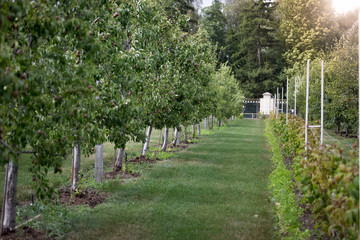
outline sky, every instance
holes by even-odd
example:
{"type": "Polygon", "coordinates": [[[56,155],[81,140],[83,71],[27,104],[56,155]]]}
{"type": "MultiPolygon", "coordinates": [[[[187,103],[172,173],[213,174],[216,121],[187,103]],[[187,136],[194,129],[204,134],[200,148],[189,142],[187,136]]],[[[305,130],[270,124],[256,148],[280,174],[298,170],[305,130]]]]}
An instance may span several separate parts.
{"type": "MultiPolygon", "coordinates": [[[[201,0],[203,1],[202,8],[209,6],[212,4],[212,0],[201,0]]],[[[224,2],[224,0],[221,1],[224,2]]]]}
{"type": "Polygon", "coordinates": [[[360,7],[360,0],[332,0],[334,9],[338,13],[342,13],[346,12],[350,10],[354,10],[356,7],[360,7]]]}
{"type": "Polygon", "coordinates": [[[210,6],[212,2],[212,0],[203,0],[202,8],[205,7],[210,6]]]}

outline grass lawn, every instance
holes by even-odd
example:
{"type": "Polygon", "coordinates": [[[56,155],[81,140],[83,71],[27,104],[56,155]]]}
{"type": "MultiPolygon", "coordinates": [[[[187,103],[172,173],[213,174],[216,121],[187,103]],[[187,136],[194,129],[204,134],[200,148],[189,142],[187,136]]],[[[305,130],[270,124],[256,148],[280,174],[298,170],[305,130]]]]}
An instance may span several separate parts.
{"type": "MultiPolygon", "coordinates": [[[[23,202],[30,201],[32,194],[35,194],[34,185],[31,172],[29,170],[32,164],[31,155],[27,154],[23,154],[20,159],[19,165],[17,193],[17,202],[23,202]]],[[[54,174],[52,170],[49,170],[48,178],[50,184],[57,188],[58,188],[66,184],[70,184],[71,168],[72,156],[70,155],[64,160],[61,174],[54,174]]],[[[109,171],[112,169],[113,163],[114,145],[110,143],[104,143],[104,170],[109,171]]],[[[129,142],[127,145],[125,152],[129,154],[129,157],[139,156],[142,147],[142,143],[129,142]]],[[[94,154],[88,157],[82,155],[81,162],[81,171],[85,171],[88,169],[94,169],[94,162],[95,156],[94,154]]],[[[3,193],[5,176],[5,166],[0,166],[0,210],[2,206],[3,193]]],[[[159,130],[154,130],[152,134],[150,147],[158,145],[159,142],[160,132],[159,130]]],[[[169,137],[173,137],[173,129],[170,129],[169,133],[169,137]]]]}
{"type": "Polygon", "coordinates": [[[348,151],[352,150],[352,146],[357,142],[357,138],[353,138],[343,137],[335,133],[334,131],[330,130],[325,130],[324,137],[324,143],[327,144],[336,144],[337,147],[344,149],[345,152],[348,151]]]}
{"type": "Polygon", "coordinates": [[[272,215],[269,194],[267,190],[268,178],[272,165],[266,145],[265,128],[265,122],[257,120],[236,120],[227,127],[223,128],[211,135],[204,137],[199,143],[192,145],[185,150],[175,154],[171,159],[159,162],[149,169],[145,170],[140,178],[122,183],[114,182],[104,183],[102,188],[113,193],[106,203],[99,205],[83,214],[73,214],[72,221],[73,231],[67,236],[72,239],[258,239],[272,239],[273,233],[272,215]]]}

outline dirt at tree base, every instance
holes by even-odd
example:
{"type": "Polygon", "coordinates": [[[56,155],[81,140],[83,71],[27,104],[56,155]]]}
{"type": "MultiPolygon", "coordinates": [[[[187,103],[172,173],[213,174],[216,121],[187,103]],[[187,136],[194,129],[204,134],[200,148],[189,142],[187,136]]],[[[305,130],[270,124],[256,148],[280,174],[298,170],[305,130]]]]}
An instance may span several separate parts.
{"type": "Polygon", "coordinates": [[[2,235],[4,236],[0,236],[0,240],[29,240],[33,239],[40,240],[53,240],[57,239],[53,237],[51,238],[47,237],[46,233],[32,228],[27,226],[25,226],[20,229],[21,230],[17,230],[14,232],[6,232],[2,235]]]}
{"type": "Polygon", "coordinates": [[[72,193],[71,189],[67,187],[66,188],[62,188],[60,189],[59,200],[61,204],[74,206],[77,205],[82,205],[87,204],[90,208],[94,208],[95,206],[104,202],[106,198],[106,195],[95,190],[91,191],[87,189],[85,189],[77,193],[72,193]]]}

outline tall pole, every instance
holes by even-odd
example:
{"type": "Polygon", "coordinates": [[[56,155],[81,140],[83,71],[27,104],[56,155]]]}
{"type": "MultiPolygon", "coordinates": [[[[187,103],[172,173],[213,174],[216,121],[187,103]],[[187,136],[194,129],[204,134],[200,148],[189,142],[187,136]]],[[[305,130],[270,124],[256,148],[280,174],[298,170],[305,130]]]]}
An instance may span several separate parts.
{"type": "Polygon", "coordinates": [[[276,111],[276,115],[278,118],[279,106],[279,88],[277,88],[277,100],[276,105],[277,103],[276,111]]]}
{"type": "Polygon", "coordinates": [[[274,95],[273,108],[273,114],[275,115],[276,114],[275,110],[276,112],[276,94],[274,95]]]}
{"type": "Polygon", "coordinates": [[[288,94],[289,88],[288,90],[289,84],[289,80],[287,76],[287,86],[286,101],[286,124],[288,124],[288,101],[289,97],[288,94]]]}
{"type": "Polygon", "coordinates": [[[324,115],[324,61],[321,61],[321,147],[323,144],[323,137],[324,115]]]}
{"type": "MultiPolygon", "coordinates": [[[[309,80],[310,64],[310,60],[307,60],[307,75],[306,92],[306,105],[305,122],[305,151],[307,155],[307,151],[308,135],[308,111],[309,93],[309,80]]],[[[307,159],[306,156],[305,159],[307,159]]]]}
{"type": "Polygon", "coordinates": [[[294,93],[295,97],[294,102],[294,114],[296,117],[297,113],[296,102],[297,98],[296,100],[297,94],[297,79],[295,76],[295,88],[294,93]]]}
{"type": "MultiPolygon", "coordinates": [[[[358,136],[360,139],[360,9],[358,9],[358,38],[359,38],[358,42],[359,60],[359,114],[358,118],[359,126],[359,136],[358,136]]],[[[359,143],[359,175],[357,176],[360,176],[360,142],[359,143]]],[[[360,220],[359,223],[359,228],[358,239],[360,239],[360,220]]],[[[359,189],[360,187],[360,177],[359,178],[359,189]]],[[[357,199],[360,199],[360,188],[359,191],[359,198],[357,199]]],[[[359,209],[359,217],[360,215],[360,207],[359,209]]]]}
{"type": "Polygon", "coordinates": [[[282,86],[282,98],[281,102],[282,106],[281,104],[282,108],[281,106],[282,111],[280,112],[284,113],[284,89],[282,86]]]}

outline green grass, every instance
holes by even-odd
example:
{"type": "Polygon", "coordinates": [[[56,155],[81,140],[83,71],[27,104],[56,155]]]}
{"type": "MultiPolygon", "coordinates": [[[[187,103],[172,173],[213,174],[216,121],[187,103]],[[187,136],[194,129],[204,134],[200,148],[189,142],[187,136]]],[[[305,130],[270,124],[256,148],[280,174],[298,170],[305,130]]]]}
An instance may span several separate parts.
{"type": "Polygon", "coordinates": [[[330,130],[326,130],[325,129],[326,133],[324,133],[324,143],[327,144],[336,144],[337,146],[338,147],[344,149],[345,152],[348,151],[352,150],[352,146],[357,142],[357,138],[352,138],[344,137],[337,135],[334,131],[330,130]]]}
{"type": "Polygon", "coordinates": [[[73,230],[68,237],[72,239],[258,239],[271,239],[273,235],[273,230],[271,206],[267,189],[268,177],[272,167],[266,147],[266,138],[264,134],[265,121],[249,120],[237,120],[227,127],[205,137],[196,144],[181,152],[177,153],[169,160],[158,162],[153,168],[143,171],[143,175],[138,180],[125,183],[118,183],[114,182],[103,188],[113,193],[107,202],[81,214],[74,212],[72,218],[73,230]]]}
{"type": "MultiPolygon", "coordinates": [[[[32,194],[35,194],[35,188],[34,183],[32,180],[32,175],[29,170],[32,164],[31,155],[27,154],[23,154],[19,161],[18,179],[17,194],[17,199],[18,203],[31,201],[32,194]]],[[[50,169],[48,176],[50,184],[56,188],[58,188],[66,184],[70,184],[71,168],[71,160],[72,162],[71,155],[64,160],[61,174],[53,174],[50,169]]],[[[110,143],[104,143],[104,167],[105,171],[111,171],[113,164],[114,149],[114,145],[110,143]]],[[[125,152],[128,154],[129,158],[139,156],[142,148],[142,143],[129,142],[126,147],[125,152]]],[[[86,171],[94,168],[94,155],[87,157],[82,154],[81,163],[81,171],[86,171]]],[[[5,174],[5,166],[0,166],[0,209],[2,208],[2,204],[5,174]]],[[[156,146],[159,144],[160,134],[160,130],[153,130],[151,138],[150,146],[156,146]]],[[[173,136],[173,129],[170,129],[169,132],[170,142],[173,136]]],[[[188,127],[188,131],[192,131],[192,127],[188,127]]],[[[201,126],[203,127],[203,123],[201,126]]]]}

